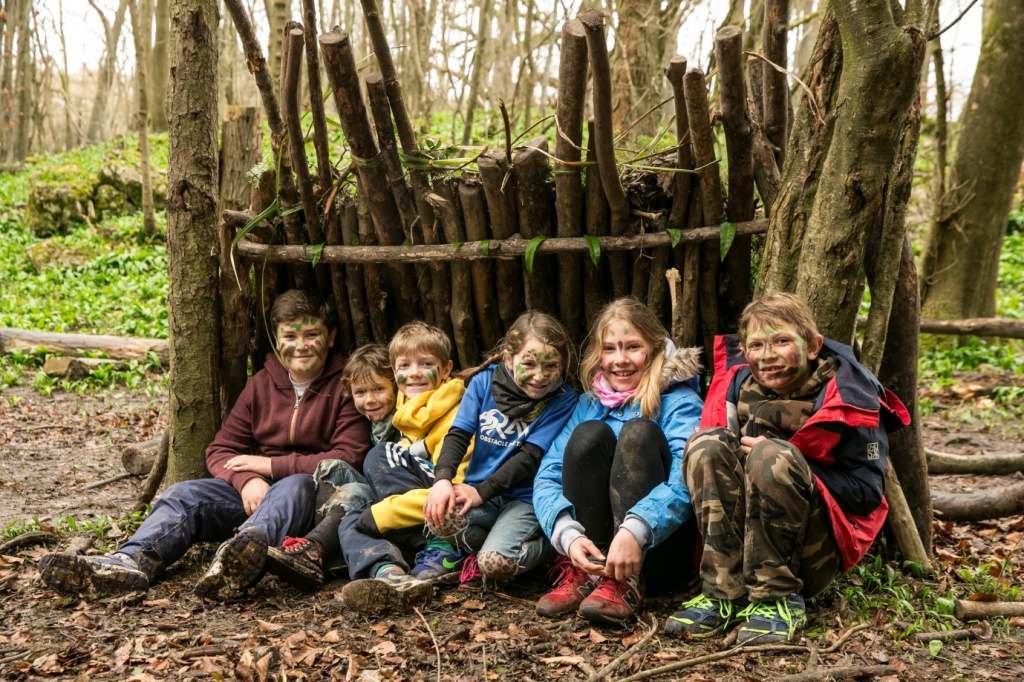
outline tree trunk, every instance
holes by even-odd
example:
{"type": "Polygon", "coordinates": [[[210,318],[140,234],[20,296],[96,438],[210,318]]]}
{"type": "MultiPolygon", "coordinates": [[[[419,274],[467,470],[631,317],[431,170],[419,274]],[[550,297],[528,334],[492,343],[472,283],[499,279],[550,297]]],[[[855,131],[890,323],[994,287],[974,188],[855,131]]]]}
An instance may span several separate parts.
{"type": "Polygon", "coordinates": [[[167,201],[171,377],[169,411],[170,454],[168,475],[171,482],[207,476],[204,453],[219,427],[219,378],[218,373],[219,323],[219,294],[217,209],[217,4],[216,0],[173,0],[171,7],[171,91],[169,97],[169,169],[167,201]]]}
{"type": "MultiPolygon", "coordinates": [[[[863,292],[865,253],[868,240],[883,225],[878,277],[899,281],[890,270],[902,261],[890,251],[902,247],[903,216],[909,194],[908,175],[916,150],[918,136],[907,133],[916,123],[913,110],[924,49],[924,36],[917,26],[901,23],[906,17],[894,12],[887,0],[872,0],[856,4],[834,3],[825,15],[807,81],[811,93],[801,100],[787,153],[779,195],[774,206],[758,279],[758,292],[794,291],[808,303],[823,335],[849,344],[863,292]]],[[[886,482],[892,522],[905,556],[926,565],[928,551],[913,527],[914,523],[897,484],[886,482]]],[[[917,366],[913,348],[892,357],[892,362],[917,366]]],[[[893,299],[880,294],[877,303],[888,310],[893,299]]],[[[874,344],[885,343],[885,324],[874,344]]]]}
{"type": "Polygon", "coordinates": [[[169,73],[169,42],[168,38],[170,17],[169,10],[169,0],[156,0],[154,8],[155,26],[155,33],[152,47],[150,51],[149,108],[151,117],[150,121],[153,131],[158,133],[166,131],[168,127],[166,104],[167,85],[169,73]]]}
{"type": "Polygon", "coordinates": [[[0,159],[6,160],[11,144],[11,124],[13,113],[13,58],[14,52],[13,45],[18,24],[17,18],[21,12],[22,4],[25,0],[8,0],[5,4],[6,15],[9,21],[6,28],[3,54],[2,75],[0,79],[0,120],[0,159]]]}
{"type": "Polygon", "coordinates": [[[17,45],[17,121],[13,143],[13,160],[23,160],[28,154],[29,148],[29,127],[31,112],[31,104],[34,96],[33,75],[35,63],[31,54],[31,32],[29,28],[29,22],[32,6],[31,0],[21,0],[19,7],[20,11],[18,28],[17,45]]]}
{"type": "Polygon", "coordinates": [[[493,7],[493,0],[481,0],[478,9],[479,15],[475,50],[472,62],[469,90],[462,140],[462,145],[469,145],[472,138],[472,130],[474,119],[474,113],[480,97],[480,90],[483,79],[483,73],[486,68],[484,57],[487,51],[490,31],[491,12],[493,7]]]}
{"type": "Polygon", "coordinates": [[[970,94],[965,106],[942,215],[929,229],[922,264],[922,314],[929,318],[951,319],[993,316],[999,258],[1013,195],[1017,187],[1024,154],[1024,54],[1018,43],[1024,32],[1024,0],[994,0],[989,21],[984,30],[982,47],[970,94]]]}
{"type": "Polygon", "coordinates": [[[156,232],[154,217],[154,204],[149,155],[148,131],[147,80],[145,50],[143,31],[147,18],[141,11],[137,0],[129,0],[129,7],[136,61],[136,74],[137,128],[139,140],[140,172],[142,184],[142,207],[144,232],[147,237],[153,237],[156,232]]]}
{"type": "Polygon", "coordinates": [[[121,0],[115,15],[113,25],[109,22],[101,9],[95,4],[94,0],[88,1],[98,13],[104,26],[105,40],[104,50],[97,76],[97,89],[93,102],[87,134],[87,138],[91,144],[101,141],[104,129],[107,122],[107,108],[110,91],[113,85],[116,73],[117,47],[127,9],[128,0],[121,0]]]}
{"type": "MultiPolygon", "coordinates": [[[[267,60],[271,74],[281,74],[283,47],[282,36],[285,24],[289,19],[288,14],[289,0],[264,0],[266,14],[269,24],[268,49],[267,60]]],[[[280,99],[280,90],[279,85],[275,83],[275,92],[280,99]]]]}
{"type": "MultiPolygon", "coordinates": [[[[662,61],[664,41],[660,0],[620,0],[617,4],[617,14],[618,22],[615,28],[615,46],[611,56],[612,112],[614,129],[623,131],[660,102],[662,81],[659,77],[662,61]]],[[[649,115],[625,133],[628,140],[634,140],[641,135],[653,137],[657,134],[660,116],[649,115]]]]}

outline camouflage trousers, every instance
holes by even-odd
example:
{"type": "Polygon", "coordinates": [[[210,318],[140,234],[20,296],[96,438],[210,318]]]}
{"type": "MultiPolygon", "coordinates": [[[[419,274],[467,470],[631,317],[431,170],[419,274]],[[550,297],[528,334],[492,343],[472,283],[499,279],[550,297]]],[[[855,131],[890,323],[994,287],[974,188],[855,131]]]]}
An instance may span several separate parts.
{"type": "Polygon", "coordinates": [[[736,599],[746,594],[752,602],[779,599],[793,593],[800,593],[809,598],[823,591],[842,570],[842,558],[833,535],[826,503],[818,491],[811,471],[805,459],[796,448],[781,440],[761,440],[747,456],[742,453],[739,439],[728,429],[712,428],[698,431],[688,442],[684,460],[684,476],[691,495],[704,548],[700,571],[705,595],[720,599],[736,599]]]}

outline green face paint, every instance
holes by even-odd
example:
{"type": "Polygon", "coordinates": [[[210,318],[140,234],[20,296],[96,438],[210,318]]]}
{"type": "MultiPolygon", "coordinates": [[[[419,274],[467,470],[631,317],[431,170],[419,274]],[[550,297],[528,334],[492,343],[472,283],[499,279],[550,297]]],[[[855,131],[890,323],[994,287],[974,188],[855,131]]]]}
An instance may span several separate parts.
{"type": "Polygon", "coordinates": [[[432,386],[436,387],[439,382],[439,372],[437,368],[433,368],[426,371],[425,375],[428,381],[432,386]]]}

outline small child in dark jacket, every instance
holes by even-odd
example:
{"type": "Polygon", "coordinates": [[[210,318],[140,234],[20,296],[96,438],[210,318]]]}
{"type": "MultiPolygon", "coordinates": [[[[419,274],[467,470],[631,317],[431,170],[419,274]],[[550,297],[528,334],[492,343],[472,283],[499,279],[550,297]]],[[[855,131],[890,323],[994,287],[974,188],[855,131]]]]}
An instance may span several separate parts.
{"type": "Polygon", "coordinates": [[[665,631],[705,640],[739,622],[739,643],[789,641],[806,621],[804,600],[822,592],[839,573],[854,566],[867,551],[884,522],[888,508],[883,492],[888,449],[887,432],[910,422],[903,403],[855,360],[851,348],[820,336],[808,306],[792,294],[775,293],[750,303],[741,315],[738,334],[715,339],[715,375],[706,400],[700,430],[688,442],[683,466],[704,544],[701,566],[702,593],[669,618],[665,631]]]}

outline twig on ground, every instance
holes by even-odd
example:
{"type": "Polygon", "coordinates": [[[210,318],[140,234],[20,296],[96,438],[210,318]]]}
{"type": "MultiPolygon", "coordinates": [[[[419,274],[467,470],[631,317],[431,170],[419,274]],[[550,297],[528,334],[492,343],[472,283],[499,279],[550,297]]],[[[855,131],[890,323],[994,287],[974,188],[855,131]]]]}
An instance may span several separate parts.
{"type": "Polygon", "coordinates": [[[746,647],[742,645],[728,650],[673,663],[641,672],[619,680],[616,682],[636,682],[654,677],[663,674],[731,657],[738,654],[753,653],[808,653],[807,647],[797,645],[779,644],[772,644],[746,647]]]}
{"type": "Polygon", "coordinates": [[[91,483],[85,486],[83,490],[91,490],[107,486],[125,479],[132,477],[132,473],[122,473],[117,475],[91,483]]]}
{"type": "Polygon", "coordinates": [[[437,681],[440,682],[441,678],[441,670],[442,662],[440,649],[434,633],[428,622],[418,608],[414,607],[414,610],[427,629],[434,646],[437,658],[437,681]]]}
{"type": "Polygon", "coordinates": [[[870,624],[866,623],[862,623],[850,629],[845,633],[832,645],[824,649],[819,650],[819,654],[826,654],[833,653],[839,650],[853,635],[870,627],[870,624]]]}
{"type": "Polygon", "coordinates": [[[209,645],[205,646],[201,646],[186,650],[174,657],[185,660],[206,657],[212,657],[225,655],[229,652],[226,647],[218,645],[209,645]]]}
{"type": "Polygon", "coordinates": [[[495,591],[493,594],[498,597],[532,608],[536,607],[536,602],[531,601],[512,596],[504,593],[495,591]]]}
{"type": "Polygon", "coordinates": [[[28,545],[42,544],[47,543],[54,542],[58,539],[53,533],[42,531],[36,531],[22,534],[0,545],[0,554],[8,553],[12,550],[28,545]]]}
{"type": "Polygon", "coordinates": [[[871,666],[847,666],[831,668],[820,668],[780,678],[780,682],[821,682],[825,680],[838,680],[869,675],[879,676],[895,674],[896,670],[890,665],[873,665],[871,666]]]}
{"type": "Polygon", "coordinates": [[[581,660],[574,662],[574,665],[590,679],[594,679],[596,672],[594,668],[590,664],[585,661],[581,660]]]}
{"type": "Polygon", "coordinates": [[[28,657],[32,653],[32,649],[28,650],[6,656],[0,659],[0,665],[4,665],[8,663],[16,662],[28,657]]]}
{"type": "Polygon", "coordinates": [[[657,631],[657,619],[651,614],[646,614],[650,617],[649,621],[641,621],[650,628],[647,633],[641,640],[630,647],[623,653],[596,673],[592,673],[587,682],[597,682],[608,676],[614,671],[623,663],[649,643],[657,631]]]}
{"type": "Polygon", "coordinates": [[[924,632],[916,633],[915,638],[923,644],[933,641],[949,642],[970,639],[987,639],[991,636],[992,630],[991,625],[986,621],[980,621],[981,628],[977,629],[971,628],[948,631],[924,632]]]}

